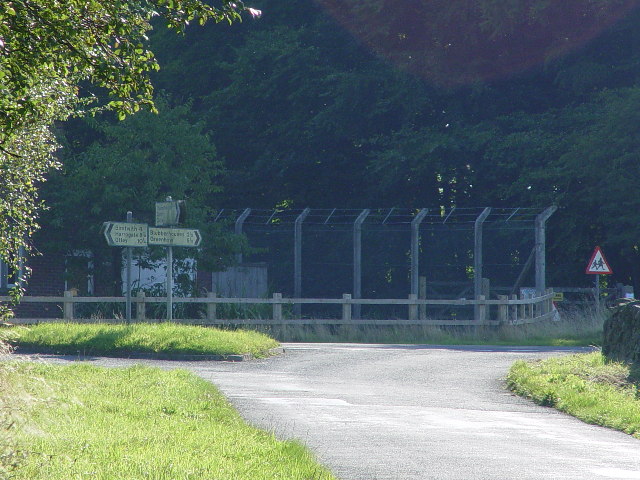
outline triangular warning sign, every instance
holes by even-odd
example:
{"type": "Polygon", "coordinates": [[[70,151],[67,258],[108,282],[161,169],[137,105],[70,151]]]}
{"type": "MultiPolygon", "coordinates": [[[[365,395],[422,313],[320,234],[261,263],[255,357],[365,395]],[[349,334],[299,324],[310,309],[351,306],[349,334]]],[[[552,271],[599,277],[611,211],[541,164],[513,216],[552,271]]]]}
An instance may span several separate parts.
{"type": "Polygon", "coordinates": [[[586,274],[612,274],[613,272],[611,268],[606,260],[600,247],[598,245],[594,251],[590,260],[586,268],[586,274]]]}

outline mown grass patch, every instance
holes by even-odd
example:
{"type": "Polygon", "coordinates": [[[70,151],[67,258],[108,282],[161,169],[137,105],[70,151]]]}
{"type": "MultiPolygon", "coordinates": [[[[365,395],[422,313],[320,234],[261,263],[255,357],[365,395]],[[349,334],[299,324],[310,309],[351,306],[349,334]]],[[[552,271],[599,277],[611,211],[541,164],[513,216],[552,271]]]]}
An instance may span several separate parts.
{"type": "Polygon", "coordinates": [[[570,414],[586,422],[616,429],[640,438],[640,394],[638,378],[630,366],[622,363],[608,361],[599,351],[587,354],[577,354],[533,362],[517,361],[511,368],[507,378],[507,386],[517,394],[533,399],[536,403],[553,407],[570,414]]]}
{"type": "Polygon", "coordinates": [[[132,353],[224,355],[250,354],[256,357],[268,357],[270,349],[277,347],[278,343],[270,337],[255,331],[243,330],[231,331],[204,327],[180,325],[168,323],[121,325],[58,323],[47,323],[28,327],[13,327],[10,341],[17,349],[30,350],[45,353],[95,355],[114,355],[132,353]]]}
{"type": "Polygon", "coordinates": [[[14,479],[46,480],[93,479],[216,480],[335,479],[328,471],[316,463],[307,449],[295,441],[278,441],[273,434],[256,429],[246,424],[213,385],[184,370],[165,371],[141,366],[119,369],[100,368],[85,364],[62,366],[30,362],[6,363],[0,363],[0,376],[15,390],[25,391],[30,396],[17,441],[17,448],[22,460],[12,473],[14,479]]]}

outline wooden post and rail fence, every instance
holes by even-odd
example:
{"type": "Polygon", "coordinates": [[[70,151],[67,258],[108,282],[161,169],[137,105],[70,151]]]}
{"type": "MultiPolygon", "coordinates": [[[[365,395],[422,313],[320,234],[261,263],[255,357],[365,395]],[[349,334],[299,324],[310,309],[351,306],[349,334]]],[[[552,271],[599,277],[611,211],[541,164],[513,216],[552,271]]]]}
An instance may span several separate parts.
{"type": "MultiPolygon", "coordinates": [[[[544,295],[533,298],[519,298],[515,295],[499,295],[497,299],[487,299],[480,295],[477,300],[465,299],[450,300],[438,299],[420,299],[413,293],[406,299],[354,299],[351,294],[344,294],[342,298],[284,298],[281,293],[274,293],[271,298],[231,298],[219,297],[214,293],[210,293],[205,297],[191,297],[173,298],[173,304],[204,304],[206,308],[201,318],[191,319],[173,319],[177,323],[208,325],[315,325],[321,324],[332,325],[427,325],[435,326],[452,325],[495,325],[532,323],[552,318],[554,314],[552,290],[547,290],[544,295]],[[238,305],[271,305],[271,318],[263,319],[221,319],[217,307],[225,304],[238,305]],[[285,318],[282,306],[290,306],[293,313],[304,304],[327,305],[341,305],[342,309],[341,318],[320,319],[316,318],[285,318]],[[353,309],[355,305],[406,306],[406,318],[386,319],[367,319],[353,318],[353,309]],[[466,320],[451,318],[427,318],[427,310],[428,306],[443,308],[473,307],[475,318],[466,320]]],[[[56,304],[62,309],[62,318],[13,318],[11,322],[17,324],[28,324],[64,321],[106,323],[123,323],[125,319],[119,318],[108,319],[102,318],[76,318],[74,305],[91,303],[98,304],[126,303],[126,297],[78,297],[68,290],[62,297],[40,296],[24,296],[21,303],[41,303],[56,304]]],[[[162,320],[148,318],[146,305],[166,303],[167,297],[147,297],[144,292],[139,292],[137,296],[132,297],[132,302],[136,307],[136,315],[132,322],[156,322],[162,320]]],[[[0,297],[0,302],[8,302],[10,297],[0,297]]]]}

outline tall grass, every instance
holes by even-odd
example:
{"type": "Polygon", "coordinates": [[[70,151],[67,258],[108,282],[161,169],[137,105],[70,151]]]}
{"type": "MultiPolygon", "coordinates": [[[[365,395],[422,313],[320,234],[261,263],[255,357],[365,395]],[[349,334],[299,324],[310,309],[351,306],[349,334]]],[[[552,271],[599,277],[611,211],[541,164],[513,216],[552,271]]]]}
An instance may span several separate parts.
{"type": "Polygon", "coordinates": [[[556,408],[577,417],[588,423],[601,425],[623,431],[640,439],[640,385],[637,375],[628,364],[608,361],[599,351],[587,354],[578,354],[529,363],[522,361],[516,362],[511,368],[507,378],[508,387],[517,394],[530,398],[540,404],[556,408]]]}
{"type": "Polygon", "coordinates": [[[604,310],[597,311],[590,309],[577,311],[563,312],[559,321],[546,321],[533,324],[492,326],[381,326],[361,324],[341,325],[287,325],[255,327],[256,329],[282,342],[331,342],[437,344],[447,345],[458,344],[536,345],[569,346],[579,346],[600,345],[602,341],[602,328],[608,313],[604,310]]]}

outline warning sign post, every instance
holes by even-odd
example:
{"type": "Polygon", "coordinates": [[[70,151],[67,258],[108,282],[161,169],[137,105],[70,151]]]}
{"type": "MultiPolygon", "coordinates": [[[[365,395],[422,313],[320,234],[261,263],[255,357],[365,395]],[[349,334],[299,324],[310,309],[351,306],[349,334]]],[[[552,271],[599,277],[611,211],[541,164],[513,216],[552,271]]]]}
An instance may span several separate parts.
{"type": "Polygon", "coordinates": [[[595,280],[595,298],[596,308],[599,309],[600,305],[600,275],[611,275],[613,272],[600,247],[596,246],[589,262],[585,270],[586,274],[596,275],[595,280]]]}

